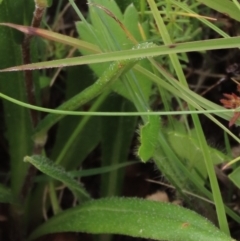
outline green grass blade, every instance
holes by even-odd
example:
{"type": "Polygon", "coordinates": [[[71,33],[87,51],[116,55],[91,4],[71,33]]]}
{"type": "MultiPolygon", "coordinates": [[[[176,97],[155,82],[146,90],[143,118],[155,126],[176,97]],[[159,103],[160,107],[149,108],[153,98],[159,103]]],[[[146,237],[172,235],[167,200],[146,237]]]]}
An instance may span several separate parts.
{"type": "Polygon", "coordinates": [[[223,201],[218,183],[216,175],[214,168],[214,164],[213,162],[207,146],[206,139],[202,130],[202,127],[198,117],[194,119],[195,116],[193,116],[193,120],[195,123],[195,127],[197,132],[199,144],[203,153],[205,163],[209,178],[214,201],[216,208],[220,229],[226,233],[226,234],[230,234],[224,206],[223,201]]]}
{"type": "Polygon", "coordinates": [[[105,166],[97,168],[88,169],[86,170],[76,171],[72,171],[71,174],[75,177],[85,177],[95,175],[103,174],[117,170],[121,168],[127,167],[127,166],[136,164],[137,163],[139,162],[135,161],[130,161],[132,162],[127,162],[116,164],[109,166],[105,166]]]}
{"type": "Polygon", "coordinates": [[[226,49],[240,47],[240,37],[233,37],[229,38],[221,38],[217,39],[196,41],[190,42],[180,43],[164,46],[156,46],[154,47],[152,43],[146,44],[146,48],[141,48],[137,46],[131,50],[125,50],[107,53],[98,54],[78,57],[63,59],[48,61],[26,65],[12,67],[0,70],[0,72],[11,71],[28,70],[48,68],[64,67],[71,66],[86,64],[100,63],[112,61],[131,59],[141,59],[147,57],[152,57],[164,55],[168,54],[189,52],[196,51],[202,51],[220,49],[226,49]]]}

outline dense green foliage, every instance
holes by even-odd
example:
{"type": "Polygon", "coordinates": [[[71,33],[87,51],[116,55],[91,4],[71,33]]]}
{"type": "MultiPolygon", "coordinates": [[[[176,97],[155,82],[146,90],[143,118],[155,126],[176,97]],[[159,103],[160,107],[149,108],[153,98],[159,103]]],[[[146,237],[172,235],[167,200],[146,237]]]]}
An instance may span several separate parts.
{"type": "MultiPolygon", "coordinates": [[[[229,121],[232,117],[234,110],[228,110],[196,93],[190,87],[186,73],[189,57],[186,53],[197,51],[207,58],[207,51],[240,48],[240,37],[230,37],[223,23],[214,22],[200,15],[210,15],[215,11],[223,12],[235,21],[239,21],[239,5],[236,1],[222,0],[192,1],[185,2],[160,0],[137,1],[91,0],[87,13],[83,14],[73,0],[69,0],[70,6],[74,9],[80,20],[75,25],[79,39],[39,28],[41,18],[44,27],[48,18],[42,16],[44,8],[51,6],[51,1],[27,1],[1,0],[0,5],[0,86],[3,108],[2,123],[7,153],[3,159],[4,171],[1,172],[0,203],[9,204],[9,210],[6,215],[13,224],[14,240],[31,240],[50,233],[63,232],[84,232],[96,234],[122,234],[136,237],[178,241],[208,240],[227,241],[232,240],[226,216],[229,215],[236,223],[240,223],[240,217],[227,205],[229,200],[222,197],[214,167],[231,159],[229,137],[239,144],[240,140],[232,131],[224,126],[216,117],[229,121]],[[126,170],[122,168],[140,161],[145,162],[152,161],[166,181],[176,188],[176,196],[181,198],[192,211],[169,203],[154,202],[145,199],[114,197],[122,196],[126,170]],[[209,145],[204,134],[204,129],[199,117],[200,112],[213,122],[225,136],[225,152],[221,151],[209,145]],[[88,182],[84,188],[78,177],[100,175],[98,186],[88,190],[88,182]],[[53,83],[59,72],[45,69],[54,68],[64,69],[64,79],[58,76],[58,83],[53,83]],[[62,196],[74,203],[60,199],[62,185],[70,191],[62,196]],[[46,218],[50,212],[52,217],[42,224],[42,217],[46,218]],[[220,230],[211,223],[205,217],[216,223],[220,230]],[[49,61],[52,55],[59,59],[49,61]],[[47,112],[43,119],[40,111],[47,112]],[[101,167],[93,168],[96,161],[101,167]],[[177,104],[177,112],[173,104],[173,99],[177,104]],[[78,169],[89,165],[91,169],[78,169]],[[186,117],[187,113],[191,117],[191,121],[186,117]]],[[[240,187],[239,170],[236,164],[228,179],[232,182],[228,192],[230,197],[233,185],[240,187]]],[[[58,19],[64,6],[62,0],[54,4],[53,28],[58,25],[58,19]]],[[[10,235],[2,231],[0,237],[11,240],[10,235]]],[[[234,102],[230,107],[237,108],[234,102]]]]}

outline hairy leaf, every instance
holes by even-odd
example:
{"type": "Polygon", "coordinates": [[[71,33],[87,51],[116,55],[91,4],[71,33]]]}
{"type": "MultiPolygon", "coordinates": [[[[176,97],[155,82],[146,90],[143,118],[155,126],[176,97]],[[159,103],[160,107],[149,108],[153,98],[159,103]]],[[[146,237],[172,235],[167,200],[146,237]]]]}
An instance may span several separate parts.
{"type": "Polygon", "coordinates": [[[57,232],[83,232],[99,234],[101,233],[122,234],[136,237],[149,238],[156,240],[187,241],[205,241],[209,240],[220,241],[231,241],[232,239],[224,233],[219,231],[216,227],[204,218],[194,212],[173,204],[156,202],[147,200],[132,198],[110,198],[91,201],[79,206],[63,212],[49,220],[32,233],[30,237],[30,240],[37,238],[45,234],[57,232]]]}

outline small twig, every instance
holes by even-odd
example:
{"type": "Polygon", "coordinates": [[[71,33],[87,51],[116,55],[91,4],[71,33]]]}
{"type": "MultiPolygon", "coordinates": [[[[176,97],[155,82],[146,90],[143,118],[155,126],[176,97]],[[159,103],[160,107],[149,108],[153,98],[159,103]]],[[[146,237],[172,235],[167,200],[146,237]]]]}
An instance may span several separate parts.
{"type": "MultiPolygon", "coordinates": [[[[36,98],[33,78],[32,71],[28,70],[25,70],[25,83],[27,95],[28,103],[34,105],[36,105],[36,98]]],[[[40,26],[43,15],[47,6],[46,3],[44,6],[44,1],[41,1],[35,0],[35,8],[32,21],[31,26],[32,27],[38,28],[40,26]]],[[[28,193],[32,185],[34,176],[36,175],[36,169],[34,166],[30,166],[23,185],[21,191],[21,198],[24,200],[28,193]]],[[[30,64],[31,62],[31,52],[30,47],[32,36],[33,35],[26,34],[22,45],[22,49],[23,63],[26,64],[30,64]]],[[[39,116],[37,111],[35,110],[30,110],[30,114],[33,128],[35,128],[37,125],[39,121],[39,116]]],[[[33,152],[33,154],[41,154],[43,146],[44,145],[39,145],[38,143],[34,143],[33,152]]]]}
{"type": "MultiPolygon", "coordinates": [[[[32,71],[28,70],[24,70],[25,76],[25,81],[28,103],[35,105],[37,103],[36,102],[33,79],[32,71]]],[[[31,62],[31,55],[30,46],[31,40],[33,36],[28,34],[26,34],[22,45],[22,49],[23,63],[26,64],[30,64],[31,62]]],[[[40,26],[43,15],[46,7],[40,6],[38,5],[36,1],[35,2],[35,12],[34,10],[31,26],[32,27],[38,28],[40,26]]],[[[30,110],[31,118],[33,126],[35,128],[37,124],[39,119],[38,114],[35,110],[30,110]]]]}

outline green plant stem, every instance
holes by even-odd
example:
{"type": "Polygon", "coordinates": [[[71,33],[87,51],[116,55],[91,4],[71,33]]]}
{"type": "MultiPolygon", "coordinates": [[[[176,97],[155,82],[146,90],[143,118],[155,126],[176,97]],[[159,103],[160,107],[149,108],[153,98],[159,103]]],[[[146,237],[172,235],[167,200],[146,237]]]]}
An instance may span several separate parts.
{"type": "Polygon", "coordinates": [[[203,114],[207,114],[226,113],[233,113],[240,110],[236,109],[214,109],[202,110],[172,111],[157,111],[151,112],[147,111],[139,112],[98,112],[92,111],[94,112],[84,111],[74,111],[62,110],[46,108],[33,105],[17,100],[6,95],[2,93],[0,93],[0,97],[9,101],[17,105],[21,106],[25,108],[34,109],[43,112],[59,115],[63,115],[84,116],[126,116],[137,116],[146,115],[144,116],[151,115],[165,116],[170,115],[182,115],[197,114],[195,115],[203,114]]]}
{"type": "Polygon", "coordinates": [[[50,196],[51,204],[53,211],[54,215],[59,214],[57,213],[61,212],[61,207],[60,207],[58,199],[56,193],[55,186],[53,181],[50,181],[48,187],[49,185],[49,192],[50,196]]]}

